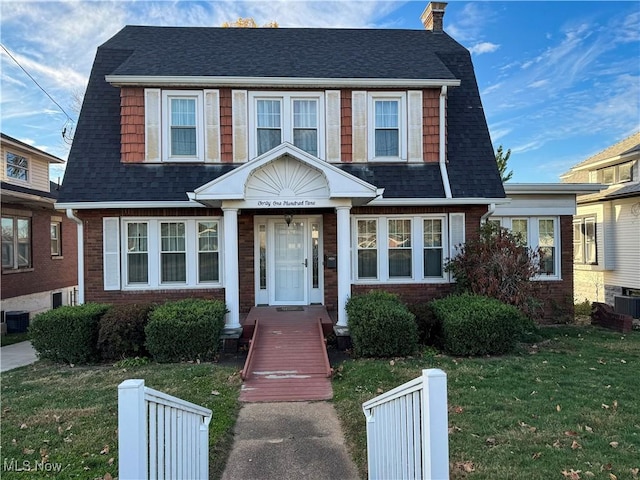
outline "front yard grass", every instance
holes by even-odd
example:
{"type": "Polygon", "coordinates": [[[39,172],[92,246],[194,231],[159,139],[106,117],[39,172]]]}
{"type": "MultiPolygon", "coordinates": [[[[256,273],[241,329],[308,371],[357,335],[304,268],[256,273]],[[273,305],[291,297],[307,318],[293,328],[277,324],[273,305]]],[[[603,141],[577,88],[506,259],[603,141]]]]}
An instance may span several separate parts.
{"type": "Polygon", "coordinates": [[[105,366],[69,367],[41,361],[34,365],[2,373],[1,418],[2,431],[0,465],[2,479],[26,478],[24,472],[9,471],[9,464],[21,469],[26,461],[32,468],[44,459],[51,465],[58,463],[62,466],[61,472],[47,472],[42,470],[26,474],[31,478],[86,479],[118,477],[117,412],[117,386],[125,379],[136,378],[145,379],[145,385],[211,409],[214,413],[210,425],[210,478],[220,478],[231,445],[233,429],[239,408],[238,398],[240,385],[237,369],[210,364],[151,364],[128,368],[105,366]]]}
{"type": "Polygon", "coordinates": [[[452,479],[594,479],[618,480],[639,478],[640,458],[640,332],[625,335],[592,327],[543,327],[539,343],[523,346],[519,353],[498,357],[464,358],[449,357],[428,349],[418,357],[389,360],[362,359],[343,362],[334,380],[334,402],[354,458],[362,474],[366,478],[366,427],[361,403],[419,376],[424,368],[440,368],[448,374],[450,472],[452,479]]]}

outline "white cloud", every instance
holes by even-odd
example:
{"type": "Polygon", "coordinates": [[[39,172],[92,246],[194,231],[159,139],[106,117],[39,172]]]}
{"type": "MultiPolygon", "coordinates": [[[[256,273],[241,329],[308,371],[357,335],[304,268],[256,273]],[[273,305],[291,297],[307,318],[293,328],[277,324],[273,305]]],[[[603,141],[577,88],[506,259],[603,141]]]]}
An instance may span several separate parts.
{"type": "Polygon", "coordinates": [[[536,81],[535,81],[529,84],[528,87],[529,88],[540,88],[549,85],[549,83],[550,83],[548,79],[544,79],[536,81]]]}
{"type": "Polygon", "coordinates": [[[490,53],[494,52],[501,46],[490,42],[481,42],[476,44],[469,48],[469,50],[472,54],[481,55],[479,54],[490,53]]]}
{"type": "Polygon", "coordinates": [[[503,85],[502,81],[498,83],[494,84],[486,88],[481,92],[481,96],[487,95],[493,92],[499,90],[503,85]]]}

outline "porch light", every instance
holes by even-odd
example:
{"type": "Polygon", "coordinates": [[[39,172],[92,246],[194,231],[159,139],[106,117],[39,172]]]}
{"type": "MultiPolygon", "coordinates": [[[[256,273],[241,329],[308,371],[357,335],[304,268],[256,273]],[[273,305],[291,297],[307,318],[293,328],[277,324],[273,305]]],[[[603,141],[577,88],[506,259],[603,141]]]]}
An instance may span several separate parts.
{"type": "Polygon", "coordinates": [[[289,227],[292,221],[293,217],[294,216],[290,213],[286,213],[284,216],[284,219],[287,225],[287,227],[289,227]]]}

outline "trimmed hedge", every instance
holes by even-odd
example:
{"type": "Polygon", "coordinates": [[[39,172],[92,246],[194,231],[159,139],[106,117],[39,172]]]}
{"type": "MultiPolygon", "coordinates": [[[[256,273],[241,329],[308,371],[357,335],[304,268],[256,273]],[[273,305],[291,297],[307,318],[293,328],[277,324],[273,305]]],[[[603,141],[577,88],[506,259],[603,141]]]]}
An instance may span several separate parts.
{"type": "Polygon", "coordinates": [[[155,360],[159,362],[174,362],[186,360],[208,360],[213,359],[219,348],[220,337],[224,322],[224,316],[227,311],[225,304],[217,300],[187,299],[173,302],[169,302],[155,308],[151,313],[145,329],[146,341],[146,348],[155,360]]]}
{"type": "Polygon", "coordinates": [[[349,320],[349,329],[355,355],[367,357],[385,357],[410,355],[416,352],[418,341],[418,331],[414,316],[400,300],[397,295],[386,292],[376,291],[365,294],[357,295],[350,298],[346,304],[346,308],[349,320]]]}
{"type": "Polygon", "coordinates": [[[84,305],[74,306],[64,306],[38,314],[31,323],[29,330],[31,341],[40,358],[72,364],[84,364],[98,360],[97,342],[100,318],[109,310],[110,306],[102,304],[89,303],[84,305]]]}
{"type": "Polygon", "coordinates": [[[455,355],[487,355],[501,354],[513,350],[517,342],[522,336],[528,321],[515,306],[509,305],[488,297],[466,294],[453,295],[443,299],[432,301],[431,306],[441,325],[442,346],[446,352],[455,355]]]}
{"type": "Polygon", "coordinates": [[[148,353],[145,347],[145,334],[144,329],[148,321],[148,316],[153,308],[153,304],[124,304],[112,306],[100,320],[97,346],[103,359],[110,360],[120,360],[127,357],[146,356],[148,353]]]}
{"type": "Polygon", "coordinates": [[[430,302],[424,302],[409,305],[408,306],[409,311],[414,314],[416,323],[418,328],[419,342],[422,345],[432,345],[440,335],[440,323],[434,312],[430,302]]]}

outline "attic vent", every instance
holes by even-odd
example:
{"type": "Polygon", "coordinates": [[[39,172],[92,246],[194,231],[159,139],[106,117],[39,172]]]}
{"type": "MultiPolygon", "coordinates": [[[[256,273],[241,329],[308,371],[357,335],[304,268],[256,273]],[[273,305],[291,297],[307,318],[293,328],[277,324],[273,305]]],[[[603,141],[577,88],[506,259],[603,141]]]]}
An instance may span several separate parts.
{"type": "Polygon", "coordinates": [[[444,2],[430,2],[421,15],[421,20],[426,30],[437,32],[443,32],[443,20],[445,9],[448,3],[444,2]]]}

